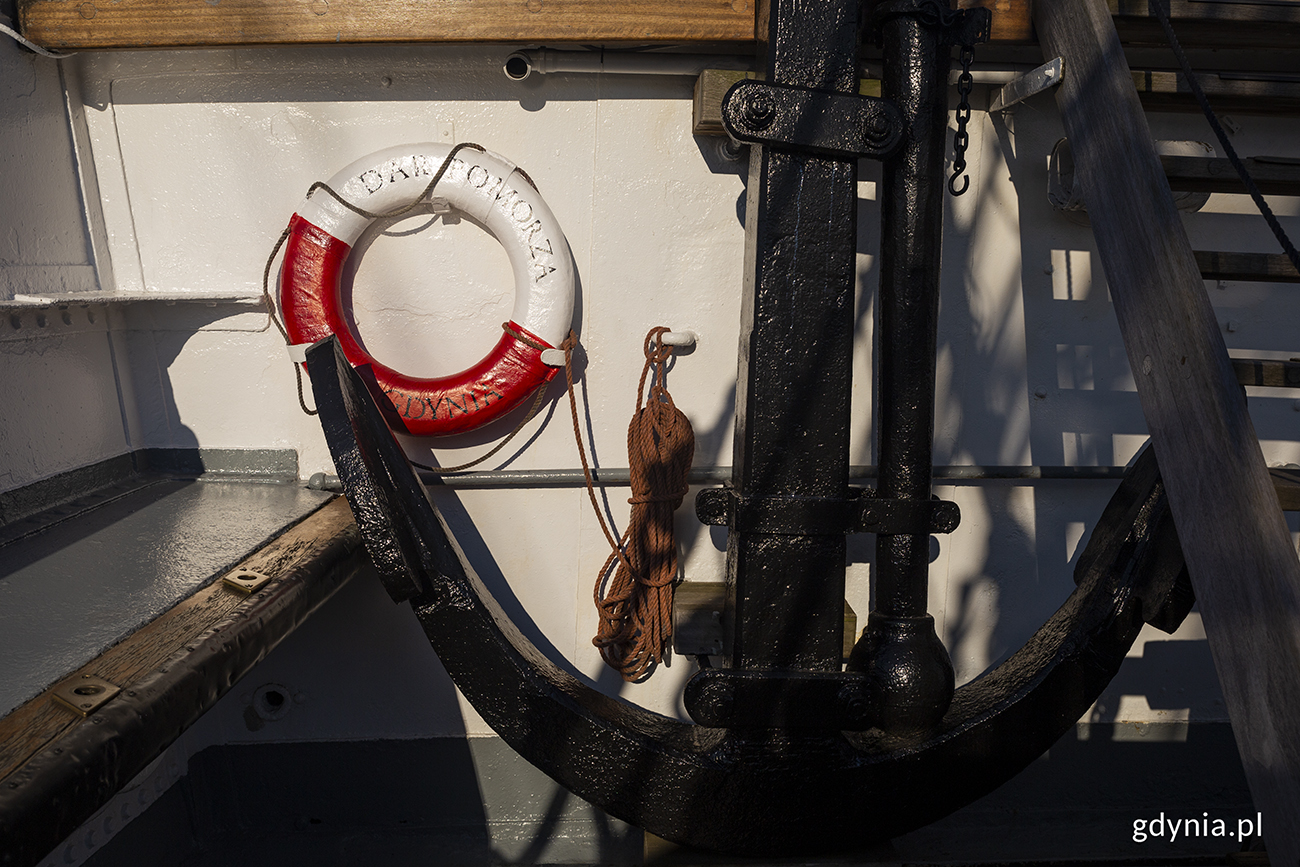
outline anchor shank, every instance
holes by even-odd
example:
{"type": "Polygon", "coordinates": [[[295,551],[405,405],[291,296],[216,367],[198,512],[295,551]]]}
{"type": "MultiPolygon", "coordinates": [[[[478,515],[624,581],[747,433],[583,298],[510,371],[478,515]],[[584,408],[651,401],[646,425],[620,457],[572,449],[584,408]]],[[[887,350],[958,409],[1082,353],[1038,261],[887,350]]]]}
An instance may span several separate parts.
{"type": "MultiPolygon", "coordinates": [[[[948,42],[933,15],[927,23],[926,0],[909,4],[895,1],[888,6],[906,11],[885,16],[881,25],[884,63],[883,93],[903,113],[903,147],[884,163],[881,190],[882,246],[877,330],[879,351],[876,402],[878,409],[879,474],[878,495],[890,501],[927,502],[931,496],[935,359],[943,208],[948,42]]],[[[866,629],[850,655],[849,670],[869,674],[875,723],[888,734],[912,736],[932,731],[947,711],[955,689],[952,663],[926,610],[930,527],[919,522],[907,531],[877,534],[874,606],[866,629]]]]}
{"type": "MultiPolygon", "coordinates": [[[[897,104],[904,118],[903,146],[884,163],[880,197],[882,231],[877,336],[879,349],[877,395],[880,497],[927,501],[931,496],[936,343],[942,230],[949,51],[938,29],[924,26],[916,17],[901,15],[883,22],[884,96],[897,104]]],[[[922,616],[926,611],[930,532],[920,528],[913,533],[877,536],[875,565],[875,611],[891,616],[922,616]]]]}
{"type": "MultiPolygon", "coordinates": [[[[769,145],[752,145],[747,189],[745,282],[740,341],[733,486],[739,496],[780,498],[796,510],[804,500],[847,499],[850,374],[854,307],[857,159],[830,158],[769,145]]],[[[778,534],[733,528],[728,538],[728,581],[734,594],[734,667],[838,672],[842,656],[842,629],[846,543],[843,527],[828,526],[824,532],[778,534]]],[[[843,93],[856,93],[857,4],[844,0],[768,0],[757,18],[771,27],[759,37],[769,82],[843,93]]],[[[759,105],[753,119],[762,124],[767,106],[759,105]]]]}

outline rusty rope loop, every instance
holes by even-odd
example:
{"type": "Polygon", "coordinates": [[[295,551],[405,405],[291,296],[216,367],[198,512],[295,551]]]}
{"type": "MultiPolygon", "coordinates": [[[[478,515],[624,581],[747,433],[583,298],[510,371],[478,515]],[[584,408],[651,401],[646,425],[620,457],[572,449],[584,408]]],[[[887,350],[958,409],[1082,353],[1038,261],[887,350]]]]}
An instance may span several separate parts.
{"type": "Polygon", "coordinates": [[[632,495],[630,520],[622,537],[616,540],[601,512],[580,431],[573,382],[571,355],[577,341],[573,334],[565,341],[566,373],[574,431],[592,506],[612,551],[597,575],[593,596],[599,619],[594,642],[604,660],[630,682],[644,681],[662,659],[672,632],[671,616],[673,587],[678,566],[672,516],[688,491],[687,477],[694,455],[694,436],[688,418],[676,407],[666,387],[666,369],[673,350],[661,341],[670,328],[659,326],[648,331],[643,346],[646,360],[637,389],[637,408],[628,427],[628,448],[632,495]],[[647,378],[652,382],[647,400],[645,396],[647,378]]]}

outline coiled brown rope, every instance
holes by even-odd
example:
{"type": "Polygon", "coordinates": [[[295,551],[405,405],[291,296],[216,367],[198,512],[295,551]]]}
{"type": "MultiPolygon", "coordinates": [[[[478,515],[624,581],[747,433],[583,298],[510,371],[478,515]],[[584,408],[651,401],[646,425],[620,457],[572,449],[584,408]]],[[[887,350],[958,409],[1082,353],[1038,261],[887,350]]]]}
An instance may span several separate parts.
{"type": "Polygon", "coordinates": [[[667,362],[673,351],[661,341],[667,327],[650,329],[643,344],[646,361],[637,389],[637,408],[627,430],[632,495],[630,521],[621,539],[615,539],[601,513],[580,432],[573,383],[571,356],[575,341],[572,334],[566,344],[566,367],[573,424],[591,502],[612,551],[595,580],[594,599],[599,617],[597,633],[593,641],[607,664],[619,671],[627,682],[643,681],[661,661],[672,632],[671,618],[673,586],[677,573],[677,556],[672,517],[688,491],[687,477],[693,459],[694,435],[688,419],[675,405],[665,383],[667,362]],[[652,381],[648,397],[644,399],[647,378],[652,381]]]}

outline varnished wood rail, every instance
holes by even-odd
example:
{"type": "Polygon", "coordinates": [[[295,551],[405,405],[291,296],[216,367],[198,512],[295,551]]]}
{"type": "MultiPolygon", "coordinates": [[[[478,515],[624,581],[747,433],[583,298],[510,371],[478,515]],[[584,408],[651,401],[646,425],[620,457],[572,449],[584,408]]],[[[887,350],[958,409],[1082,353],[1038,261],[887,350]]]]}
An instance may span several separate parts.
{"type": "Polygon", "coordinates": [[[1172,197],[1106,0],[1056,0],[1034,3],[1034,20],[1045,57],[1064,57],[1064,81],[1056,93],[1066,134],[1071,141],[1077,171],[1086,178],[1085,202],[1140,399],[1163,476],[1254,803],[1265,817],[1270,859],[1277,864],[1300,864],[1300,565],[1198,267],[1172,197]]]}
{"type": "Polygon", "coordinates": [[[408,0],[104,0],[18,0],[18,19],[25,37],[46,47],[73,49],[190,47],[236,45],[440,42],[620,42],[703,42],[753,41],[755,16],[753,0],[659,0],[653,3],[634,4],[612,0],[475,0],[473,4],[408,0]]]}

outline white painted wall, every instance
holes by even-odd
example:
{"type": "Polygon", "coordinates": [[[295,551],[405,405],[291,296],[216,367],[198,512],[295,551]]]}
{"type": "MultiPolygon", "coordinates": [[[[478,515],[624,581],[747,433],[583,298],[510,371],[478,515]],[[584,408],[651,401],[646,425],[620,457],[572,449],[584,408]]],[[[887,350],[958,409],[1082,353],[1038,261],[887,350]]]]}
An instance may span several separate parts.
{"type": "MultiPolygon", "coordinates": [[[[682,78],[550,75],[512,84],[499,71],[506,48],[426,46],[85,54],[63,65],[85,132],[79,157],[94,171],[102,217],[104,291],[116,295],[96,324],[76,322],[67,336],[22,342],[0,321],[0,390],[22,413],[6,415],[0,476],[9,487],[110,454],[144,446],[296,448],[304,475],[332,469],[316,422],[298,410],[291,367],[268,317],[253,306],[267,254],[308,185],[367,153],[407,140],[475,141],[506,155],[530,172],[568,235],[581,283],[577,320],[588,359],[585,393],[599,464],[620,467],[645,330],[659,323],[698,332],[699,347],[676,362],[669,386],[697,429],[697,465],[729,464],[743,242],[741,168],[689,133],[691,82],[682,78]],[[65,434],[43,383],[56,383],[92,420],[65,434]]],[[[936,463],[1110,465],[1127,463],[1144,439],[1145,429],[1087,226],[1050,208],[1046,194],[1047,154],[1062,132],[1052,98],[1044,94],[995,119],[977,111],[971,140],[972,193],[949,203],[940,339],[936,463]]],[[[963,682],[1010,655],[1070,592],[1070,570],[1114,485],[1063,482],[943,484],[936,491],[962,506],[962,528],[938,542],[930,601],[963,682]]],[[[679,659],[645,685],[623,688],[592,648],[591,584],[608,551],[582,491],[440,491],[438,498],[479,571],[542,647],[605,689],[674,714],[690,666],[679,659]]],[[[362,337],[379,359],[416,374],[459,370],[487,351],[510,307],[510,274],[498,246],[473,225],[415,218],[393,228],[410,236],[380,236],[365,252],[355,274],[354,309],[362,337]]],[[[46,110],[21,114],[27,94],[6,92],[0,113],[22,121],[45,145],[0,154],[22,207],[43,201],[54,215],[6,226],[6,238],[29,238],[18,264],[88,267],[93,232],[74,225],[80,206],[53,64],[14,56],[6,45],[1,59],[29,77],[46,110]],[[48,233],[61,239],[48,255],[31,253],[48,233]]],[[[1174,639],[1151,635],[1133,651],[1145,661],[1098,704],[1093,721],[1223,720],[1222,707],[1194,617],[1174,639]],[[1159,692],[1172,677],[1186,686],[1177,698],[1159,692]]],[[[471,709],[444,704],[399,719],[371,712],[365,673],[359,671],[306,689],[319,718],[246,735],[282,739],[487,733],[471,709]]],[[[1293,288],[1239,284],[1209,289],[1236,351],[1289,357],[1296,352],[1293,288]]],[[[869,348],[875,280],[877,166],[863,165],[853,463],[872,463],[869,348]]],[[[554,386],[546,410],[488,467],[547,468],[578,466],[562,393],[554,386]]],[[[1196,247],[1267,251],[1270,243],[1244,197],[1215,195],[1203,212],[1185,217],[1196,247]]],[[[1300,461],[1297,406],[1289,392],[1258,390],[1250,402],[1269,463],[1300,461]]],[[[413,623],[398,608],[380,615],[317,640],[380,667],[393,665],[392,645],[413,623]]],[[[685,509],[679,519],[687,580],[722,580],[723,537],[703,529],[685,509]]],[[[1294,154],[1300,122],[1239,117],[1242,153],[1294,154]]],[[[436,443],[406,442],[413,455],[457,464],[483,453],[512,422],[436,443]]],[[[861,616],[868,610],[871,543],[865,536],[851,545],[848,599],[861,616]]],[[[1152,115],[1157,138],[1205,138],[1203,122],[1190,115],[1152,115]]],[[[435,661],[413,646],[402,651],[396,672],[414,683],[437,680],[435,661]]],[[[287,680],[319,680],[311,648],[281,658],[287,680]]],[[[1300,235],[1295,200],[1274,205],[1293,235],[1300,235]]],[[[45,277],[30,292],[94,291],[45,277]]],[[[612,489],[609,504],[620,526],[628,511],[622,490],[612,489]]],[[[236,714],[222,737],[241,737],[236,714]]]]}
{"type": "MultiPolygon", "coordinates": [[[[0,485],[4,491],[126,451],[110,330],[113,312],[101,304],[86,307],[0,310],[0,485]]],[[[39,292],[75,293],[95,291],[97,286],[59,69],[52,61],[21,50],[6,37],[0,37],[0,308],[16,294],[39,292]]]]}

